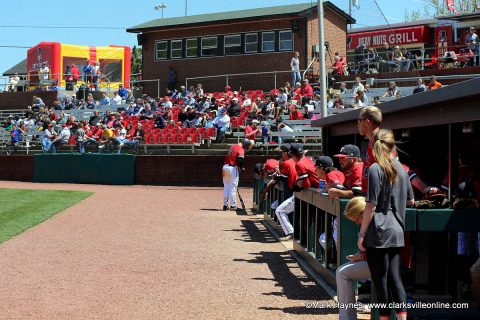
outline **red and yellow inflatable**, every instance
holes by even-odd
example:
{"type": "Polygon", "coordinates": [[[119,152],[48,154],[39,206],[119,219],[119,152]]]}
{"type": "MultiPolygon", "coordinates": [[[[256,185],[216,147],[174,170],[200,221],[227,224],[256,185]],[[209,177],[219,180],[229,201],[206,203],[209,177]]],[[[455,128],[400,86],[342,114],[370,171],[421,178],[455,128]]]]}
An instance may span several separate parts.
{"type": "Polygon", "coordinates": [[[74,64],[80,71],[80,76],[76,85],[83,83],[83,68],[89,59],[92,67],[98,62],[100,70],[99,84],[100,88],[118,88],[119,84],[123,84],[125,88],[130,88],[131,49],[126,46],[112,46],[102,47],[86,46],[63,44],[55,42],[42,42],[27,51],[27,65],[28,79],[33,83],[38,82],[41,76],[44,79],[56,79],[59,87],[66,87],[66,75],[74,64]],[[40,73],[41,69],[49,71],[46,75],[40,73]]]}

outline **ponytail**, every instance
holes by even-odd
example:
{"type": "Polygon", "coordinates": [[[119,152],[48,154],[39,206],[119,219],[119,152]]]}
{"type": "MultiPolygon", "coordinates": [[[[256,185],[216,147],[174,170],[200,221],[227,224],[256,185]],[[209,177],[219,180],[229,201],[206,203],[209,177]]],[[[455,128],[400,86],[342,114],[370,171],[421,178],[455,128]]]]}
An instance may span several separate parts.
{"type": "Polygon", "coordinates": [[[373,154],[376,161],[384,173],[390,185],[394,183],[397,178],[397,170],[392,158],[391,153],[395,147],[395,139],[392,131],[385,129],[380,129],[377,135],[377,140],[374,144],[373,149],[373,154]]]}

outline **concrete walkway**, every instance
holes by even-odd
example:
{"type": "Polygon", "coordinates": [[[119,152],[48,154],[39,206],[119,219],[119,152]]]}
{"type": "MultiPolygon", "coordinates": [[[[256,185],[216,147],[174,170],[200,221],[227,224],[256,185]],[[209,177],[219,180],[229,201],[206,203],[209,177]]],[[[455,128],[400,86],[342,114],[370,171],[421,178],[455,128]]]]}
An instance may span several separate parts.
{"type": "MultiPolygon", "coordinates": [[[[94,195],[45,222],[0,245],[0,319],[266,319],[337,319],[337,309],[305,309],[305,301],[328,299],[322,289],[309,279],[284,247],[273,238],[262,224],[260,218],[221,211],[222,190],[218,188],[198,188],[131,186],[105,186],[0,182],[0,188],[58,189],[95,191],[94,195]]],[[[243,189],[242,194],[247,206],[251,206],[251,190],[243,189]]]]}

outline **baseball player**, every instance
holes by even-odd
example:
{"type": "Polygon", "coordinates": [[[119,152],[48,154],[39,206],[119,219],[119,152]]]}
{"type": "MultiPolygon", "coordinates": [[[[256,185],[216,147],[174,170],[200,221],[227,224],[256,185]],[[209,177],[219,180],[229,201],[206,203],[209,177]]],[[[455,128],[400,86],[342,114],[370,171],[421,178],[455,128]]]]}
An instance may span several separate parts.
{"type": "Polygon", "coordinates": [[[289,186],[292,190],[292,195],[279,205],[275,211],[276,214],[284,232],[285,232],[285,236],[280,238],[280,241],[287,241],[293,238],[293,227],[288,218],[288,214],[294,211],[295,197],[293,191],[300,191],[307,188],[313,187],[318,188],[319,184],[319,179],[316,173],[314,164],[312,160],[305,156],[305,152],[302,145],[298,143],[294,143],[290,145],[289,152],[292,161],[289,160],[284,162],[285,168],[282,168],[281,173],[283,178],[287,178],[289,182],[289,186]],[[288,171],[288,176],[284,174],[288,171]]]}
{"type": "Polygon", "coordinates": [[[358,196],[362,194],[362,178],[363,164],[360,160],[360,151],[358,147],[354,145],[349,144],[342,147],[339,154],[337,154],[333,157],[338,157],[340,163],[341,169],[345,176],[344,189],[338,188],[331,188],[327,191],[330,198],[353,198],[354,196],[358,196]]]}
{"type": "Polygon", "coordinates": [[[228,206],[230,203],[230,210],[236,210],[236,202],[237,190],[239,178],[239,170],[244,171],[244,160],[245,150],[249,150],[255,145],[252,141],[248,139],[244,139],[243,141],[228,148],[228,153],[225,158],[224,165],[222,171],[222,175],[224,187],[224,201],[223,210],[226,211],[228,210],[228,206]]]}

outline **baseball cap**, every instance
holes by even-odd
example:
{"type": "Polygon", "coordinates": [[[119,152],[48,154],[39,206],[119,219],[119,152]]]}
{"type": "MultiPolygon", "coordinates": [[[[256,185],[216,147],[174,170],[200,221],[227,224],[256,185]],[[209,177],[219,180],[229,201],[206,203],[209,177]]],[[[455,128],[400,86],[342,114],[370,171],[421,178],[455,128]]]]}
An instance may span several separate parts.
{"type": "Polygon", "coordinates": [[[142,127],[142,123],[138,122],[137,125],[137,126],[142,127]]]}
{"type": "Polygon", "coordinates": [[[252,119],[252,124],[259,124],[260,122],[258,120],[254,119],[253,121],[252,119]]]}
{"type": "Polygon", "coordinates": [[[354,145],[350,144],[346,145],[344,145],[341,149],[339,154],[334,155],[334,157],[355,157],[360,158],[360,151],[358,147],[354,145]]]}
{"type": "Polygon", "coordinates": [[[252,141],[246,138],[242,141],[242,145],[245,149],[246,148],[250,147],[253,143],[252,141]]]}
{"type": "Polygon", "coordinates": [[[255,166],[254,173],[255,171],[255,173],[260,175],[262,172],[263,168],[263,164],[261,163],[257,163],[255,166]]]}
{"type": "Polygon", "coordinates": [[[292,145],[291,143],[289,150],[290,154],[295,155],[300,155],[304,153],[304,150],[302,144],[298,143],[293,143],[292,145]]]}
{"type": "Polygon", "coordinates": [[[331,157],[327,156],[321,156],[316,159],[315,166],[322,169],[330,167],[333,167],[333,161],[331,157]]]}
{"type": "Polygon", "coordinates": [[[54,125],[50,123],[49,125],[48,123],[48,128],[54,127],[52,126],[54,125]]]}
{"type": "Polygon", "coordinates": [[[275,170],[275,168],[279,166],[279,162],[277,160],[273,159],[269,159],[265,162],[264,169],[267,173],[271,172],[275,170]]]}
{"type": "Polygon", "coordinates": [[[220,110],[219,113],[222,114],[226,113],[227,110],[223,108],[223,109],[220,110]]]}
{"type": "Polygon", "coordinates": [[[290,145],[288,144],[283,144],[279,147],[280,151],[285,152],[289,152],[290,150],[290,145]]]}

